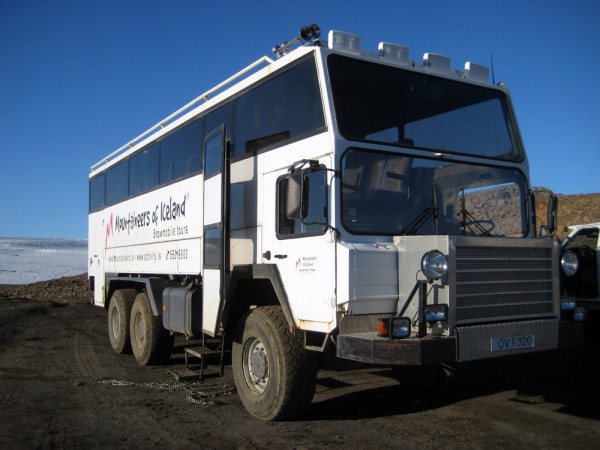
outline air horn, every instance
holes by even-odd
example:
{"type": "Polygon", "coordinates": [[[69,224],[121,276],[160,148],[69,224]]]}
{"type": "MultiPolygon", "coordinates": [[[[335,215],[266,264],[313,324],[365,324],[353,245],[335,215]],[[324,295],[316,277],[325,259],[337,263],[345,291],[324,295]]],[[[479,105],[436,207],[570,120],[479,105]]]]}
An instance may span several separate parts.
{"type": "Polygon", "coordinates": [[[306,43],[318,38],[321,32],[319,26],[315,24],[312,24],[308,26],[302,26],[300,29],[299,35],[289,42],[285,42],[280,45],[275,45],[273,48],[273,52],[278,58],[286,54],[289,50],[292,45],[297,42],[301,42],[306,43]]]}

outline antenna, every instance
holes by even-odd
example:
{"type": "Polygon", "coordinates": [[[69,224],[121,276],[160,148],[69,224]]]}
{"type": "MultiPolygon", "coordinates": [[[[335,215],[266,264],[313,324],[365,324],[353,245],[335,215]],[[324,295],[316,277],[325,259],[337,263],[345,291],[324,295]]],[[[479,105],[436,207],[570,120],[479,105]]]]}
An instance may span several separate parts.
{"type": "Polygon", "coordinates": [[[492,83],[495,87],[496,84],[495,79],[494,66],[493,57],[493,53],[490,53],[491,72],[492,78],[492,83]]]}

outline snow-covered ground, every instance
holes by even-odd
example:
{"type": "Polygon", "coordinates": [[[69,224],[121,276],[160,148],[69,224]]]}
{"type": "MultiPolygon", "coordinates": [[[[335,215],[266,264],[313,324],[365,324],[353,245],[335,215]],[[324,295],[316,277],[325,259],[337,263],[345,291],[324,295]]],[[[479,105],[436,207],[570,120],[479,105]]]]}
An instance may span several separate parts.
{"type": "Polygon", "coordinates": [[[83,239],[16,238],[0,238],[0,284],[24,284],[67,276],[72,276],[87,272],[87,240],[83,239]]]}

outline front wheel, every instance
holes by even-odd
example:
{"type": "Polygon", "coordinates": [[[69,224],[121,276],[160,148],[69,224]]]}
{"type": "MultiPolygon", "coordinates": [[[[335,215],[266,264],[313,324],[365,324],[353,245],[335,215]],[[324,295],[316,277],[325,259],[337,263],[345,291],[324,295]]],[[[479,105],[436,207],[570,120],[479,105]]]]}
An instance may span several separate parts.
{"type": "Polygon", "coordinates": [[[143,366],[152,365],[161,365],[166,363],[170,357],[173,347],[174,339],[162,325],[157,317],[153,315],[147,293],[143,292],[137,295],[133,304],[130,320],[130,329],[131,345],[133,353],[137,361],[143,366]]]}
{"type": "Polygon", "coordinates": [[[299,415],[308,409],[313,398],[316,384],[316,359],[314,354],[303,348],[302,340],[298,334],[291,333],[284,315],[280,307],[259,307],[248,312],[240,321],[236,330],[232,351],[233,373],[237,390],[245,407],[253,416],[266,420],[277,420],[286,419],[299,415]]]}

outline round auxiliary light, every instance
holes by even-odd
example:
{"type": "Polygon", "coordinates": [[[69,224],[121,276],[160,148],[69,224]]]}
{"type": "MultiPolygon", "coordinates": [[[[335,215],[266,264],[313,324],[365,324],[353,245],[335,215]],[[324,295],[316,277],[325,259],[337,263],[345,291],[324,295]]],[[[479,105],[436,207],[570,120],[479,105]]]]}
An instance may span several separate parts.
{"type": "Polygon", "coordinates": [[[302,40],[307,41],[314,38],[318,38],[320,35],[320,29],[317,24],[312,24],[309,26],[305,26],[301,27],[300,32],[300,36],[302,40]]]}
{"type": "Polygon", "coordinates": [[[567,250],[561,257],[561,266],[564,272],[567,276],[571,276],[575,275],[578,269],[579,263],[577,255],[571,250],[567,250]]]}
{"type": "Polygon", "coordinates": [[[433,250],[426,253],[422,258],[421,263],[421,267],[424,273],[428,279],[436,280],[446,275],[448,271],[448,262],[446,258],[439,250],[433,250]]]}

